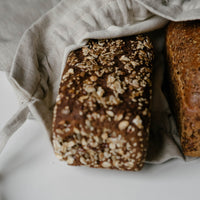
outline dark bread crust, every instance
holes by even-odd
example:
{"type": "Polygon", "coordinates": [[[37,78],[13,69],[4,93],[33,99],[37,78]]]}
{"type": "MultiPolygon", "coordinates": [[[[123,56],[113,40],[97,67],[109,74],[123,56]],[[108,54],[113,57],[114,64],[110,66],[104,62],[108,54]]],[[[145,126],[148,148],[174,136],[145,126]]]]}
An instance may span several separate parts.
{"type": "Polygon", "coordinates": [[[166,45],[168,64],[168,70],[170,79],[171,89],[172,99],[173,97],[175,115],[180,135],[181,135],[181,142],[184,154],[188,156],[193,156],[195,157],[200,156],[200,21],[178,22],[171,22],[167,28],[166,41],[166,45]]]}
{"type": "Polygon", "coordinates": [[[142,168],[146,155],[148,144],[150,120],[150,101],[152,94],[151,88],[152,84],[152,64],[153,54],[152,45],[147,36],[140,35],[136,36],[118,39],[100,40],[90,40],[87,45],[69,54],[60,86],[59,93],[54,111],[53,134],[53,144],[56,155],[62,160],[66,160],[69,165],[86,165],[91,167],[138,171],[142,168]]]}

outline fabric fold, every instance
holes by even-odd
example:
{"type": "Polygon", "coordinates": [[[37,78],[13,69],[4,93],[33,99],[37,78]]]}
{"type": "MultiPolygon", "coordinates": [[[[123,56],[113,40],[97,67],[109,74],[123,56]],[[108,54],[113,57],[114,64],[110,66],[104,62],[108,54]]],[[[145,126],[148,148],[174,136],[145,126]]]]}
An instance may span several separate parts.
{"type": "Polygon", "coordinates": [[[151,12],[157,15],[172,21],[181,21],[198,20],[200,17],[199,18],[200,8],[200,4],[199,0],[194,0],[190,1],[184,0],[158,0],[154,1],[150,0],[136,0],[138,3],[142,5],[151,12]]]}
{"type": "Polygon", "coordinates": [[[6,124],[0,132],[0,153],[2,152],[9,139],[23,124],[26,120],[29,112],[28,106],[26,103],[25,105],[21,105],[21,106],[18,110],[6,124]]]}

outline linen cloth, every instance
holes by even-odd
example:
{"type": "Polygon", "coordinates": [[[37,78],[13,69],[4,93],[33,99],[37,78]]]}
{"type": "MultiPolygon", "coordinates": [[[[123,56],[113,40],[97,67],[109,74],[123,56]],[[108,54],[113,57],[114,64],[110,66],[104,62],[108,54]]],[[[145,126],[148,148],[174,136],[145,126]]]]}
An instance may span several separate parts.
{"type": "MultiPolygon", "coordinates": [[[[0,28],[0,70],[7,72],[8,78],[14,89],[19,99],[20,107],[16,114],[11,118],[0,133],[0,152],[1,152],[12,134],[23,124],[28,117],[32,117],[37,120],[43,125],[50,137],[51,135],[52,111],[58,91],[61,75],[65,65],[67,57],[70,51],[74,50],[86,44],[89,38],[97,39],[122,37],[142,33],[148,33],[154,43],[155,53],[155,62],[153,76],[153,96],[151,133],[149,151],[146,163],[161,163],[173,158],[178,158],[185,159],[180,149],[179,139],[174,120],[167,101],[162,89],[165,65],[165,58],[163,53],[165,32],[164,28],[169,20],[176,21],[193,20],[200,19],[200,1],[196,0],[99,0],[61,0],[55,7],[50,10],[35,22],[25,31],[19,42],[21,34],[28,25],[51,7],[58,2],[50,0],[35,0],[35,7],[27,0],[16,0],[26,2],[32,13],[23,15],[16,15],[15,23],[4,20],[0,27],[7,26],[7,30],[0,28]],[[18,33],[16,37],[6,38],[13,31],[18,33]],[[23,25],[18,27],[18,23],[23,25]],[[18,42],[18,47],[15,49],[18,42]]],[[[8,0],[5,6],[9,6],[10,11],[16,11],[12,0],[8,0]]],[[[0,12],[3,17],[5,12],[2,8],[3,13],[0,12]]]]}

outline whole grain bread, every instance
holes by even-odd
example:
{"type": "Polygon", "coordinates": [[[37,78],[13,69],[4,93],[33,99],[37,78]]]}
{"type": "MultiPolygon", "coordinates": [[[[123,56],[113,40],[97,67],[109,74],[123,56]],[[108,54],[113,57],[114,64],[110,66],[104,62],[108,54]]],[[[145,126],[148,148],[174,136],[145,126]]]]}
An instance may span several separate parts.
{"type": "Polygon", "coordinates": [[[166,41],[166,46],[168,63],[169,81],[171,90],[171,94],[173,101],[173,106],[180,135],[181,139],[182,148],[185,155],[195,157],[200,156],[200,21],[176,22],[171,22],[167,28],[166,41]]]}
{"type": "Polygon", "coordinates": [[[150,100],[152,96],[152,64],[153,54],[152,45],[148,37],[143,35],[117,39],[95,40],[91,40],[83,47],[70,53],[68,57],[65,69],[62,78],[54,112],[53,129],[53,135],[52,139],[55,152],[58,158],[66,161],[70,165],[84,165],[97,168],[106,168],[138,171],[143,167],[144,161],[147,153],[150,121],[150,100]]]}

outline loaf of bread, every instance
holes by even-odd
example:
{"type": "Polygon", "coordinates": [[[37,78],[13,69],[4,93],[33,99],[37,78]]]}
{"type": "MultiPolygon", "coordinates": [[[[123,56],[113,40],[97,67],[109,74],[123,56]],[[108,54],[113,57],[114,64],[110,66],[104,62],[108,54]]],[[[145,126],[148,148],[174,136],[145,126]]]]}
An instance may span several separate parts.
{"type": "Polygon", "coordinates": [[[168,62],[169,81],[171,90],[171,96],[173,100],[173,106],[178,128],[181,138],[181,142],[183,151],[185,155],[195,157],[200,156],[200,21],[191,21],[187,22],[171,22],[168,27],[167,31],[166,40],[166,46],[168,62]]]}
{"type": "Polygon", "coordinates": [[[150,103],[152,95],[152,62],[153,54],[152,45],[148,37],[143,35],[138,35],[130,37],[117,39],[95,40],[91,40],[83,47],[70,53],[68,57],[65,69],[62,78],[54,112],[53,127],[53,134],[52,139],[55,153],[59,159],[64,160],[70,165],[83,165],[98,168],[105,168],[138,171],[143,167],[148,145],[150,118],[150,103]]]}

